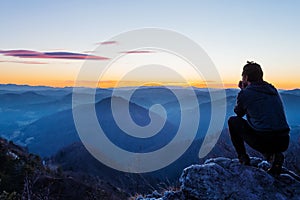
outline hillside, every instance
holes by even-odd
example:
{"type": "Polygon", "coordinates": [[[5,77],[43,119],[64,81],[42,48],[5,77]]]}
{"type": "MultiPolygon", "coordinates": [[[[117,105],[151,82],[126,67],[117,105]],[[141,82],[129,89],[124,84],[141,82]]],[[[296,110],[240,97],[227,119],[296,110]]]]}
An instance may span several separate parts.
{"type": "Polygon", "coordinates": [[[0,199],[6,200],[31,199],[101,199],[105,199],[109,200],[114,199],[127,199],[127,194],[114,187],[110,184],[108,182],[74,173],[67,173],[54,166],[46,166],[39,156],[28,153],[25,149],[3,139],[0,139],[0,199]]]}

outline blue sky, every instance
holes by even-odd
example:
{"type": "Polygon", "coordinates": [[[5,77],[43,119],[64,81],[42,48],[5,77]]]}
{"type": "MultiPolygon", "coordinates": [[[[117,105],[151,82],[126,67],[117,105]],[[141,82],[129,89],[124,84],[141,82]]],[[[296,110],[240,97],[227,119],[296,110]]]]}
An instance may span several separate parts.
{"type": "MultiPolygon", "coordinates": [[[[254,60],[261,64],[266,74],[265,78],[280,87],[300,87],[300,82],[298,76],[300,72],[300,59],[298,55],[300,51],[300,15],[299,11],[300,2],[295,0],[281,1],[213,1],[115,1],[60,1],[56,0],[48,1],[29,0],[25,1],[8,1],[0,1],[0,21],[1,27],[0,50],[12,50],[19,49],[39,51],[64,51],[80,53],[93,50],[97,47],[96,43],[106,40],[122,32],[145,27],[155,27],[173,30],[185,35],[199,44],[209,55],[217,67],[221,76],[226,83],[234,83],[240,79],[241,69],[246,60],[254,60]],[[289,81],[291,86],[287,86],[289,81]]],[[[46,66],[30,66],[20,63],[0,62],[0,78],[6,82],[15,82],[20,84],[22,79],[26,83],[26,74],[33,74],[40,78],[41,84],[48,84],[41,81],[48,78],[44,74],[48,74],[49,83],[57,78],[57,81],[70,80],[74,79],[81,63],[72,61],[68,67],[62,67],[68,61],[53,61],[46,66]],[[16,81],[12,77],[16,70],[20,71],[16,81]],[[56,71],[62,69],[62,76],[54,77],[56,71]]],[[[13,59],[0,54],[0,59],[5,61],[13,59]]],[[[28,78],[29,85],[34,75],[28,78]]]]}

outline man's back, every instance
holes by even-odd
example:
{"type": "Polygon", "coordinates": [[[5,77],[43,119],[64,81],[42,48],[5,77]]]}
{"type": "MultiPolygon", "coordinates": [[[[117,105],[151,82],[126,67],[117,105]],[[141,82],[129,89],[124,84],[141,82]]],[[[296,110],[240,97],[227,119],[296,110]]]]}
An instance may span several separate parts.
{"type": "Polygon", "coordinates": [[[281,99],[275,87],[270,84],[266,82],[253,82],[239,93],[237,101],[237,105],[235,109],[236,114],[240,116],[246,114],[248,123],[254,130],[262,132],[277,131],[289,131],[289,127],[287,123],[281,99]]]}

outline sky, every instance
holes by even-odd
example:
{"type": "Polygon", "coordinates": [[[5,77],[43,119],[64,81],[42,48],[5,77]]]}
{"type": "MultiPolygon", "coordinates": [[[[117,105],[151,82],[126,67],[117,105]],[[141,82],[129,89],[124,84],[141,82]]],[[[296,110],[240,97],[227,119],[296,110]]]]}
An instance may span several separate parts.
{"type": "MultiPolygon", "coordinates": [[[[29,0],[2,0],[0,4],[0,23],[1,27],[0,40],[0,84],[6,83],[36,85],[45,85],[59,87],[72,86],[84,64],[86,60],[107,61],[106,55],[95,55],[93,51],[101,45],[118,45],[118,41],[104,42],[121,33],[128,31],[149,27],[171,30],[186,36],[201,46],[211,59],[216,67],[225,87],[236,87],[237,83],[241,78],[242,67],[247,60],[254,61],[260,64],[264,71],[264,79],[281,89],[291,89],[300,87],[300,80],[298,76],[300,72],[300,22],[300,1],[295,0],[279,1],[262,0],[244,1],[230,0],[226,1],[218,0],[205,1],[197,0],[182,1],[170,0],[130,0],[126,1],[118,0],[103,1],[83,0],[65,1],[53,0],[49,1],[29,0]]],[[[169,56],[160,51],[157,55],[141,52],[127,52],[127,57],[115,62],[116,67],[110,73],[105,76],[103,87],[111,87],[121,78],[118,73],[135,63],[135,61],[148,56],[148,60],[158,55],[165,59],[169,56]]],[[[148,82],[162,82],[168,84],[181,84],[176,80],[159,74],[169,74],[167,73],[158,73],[154,70],[142,71],[130,76],[124,81],[125,85],[144,84],[148,82]]],[[[189,72],[190,81],[201,86],[204,79],[194,77],[195,73],[189,72]]],[[[184,68],[185,64],[174,57],[172,65],[184,68]]]]}

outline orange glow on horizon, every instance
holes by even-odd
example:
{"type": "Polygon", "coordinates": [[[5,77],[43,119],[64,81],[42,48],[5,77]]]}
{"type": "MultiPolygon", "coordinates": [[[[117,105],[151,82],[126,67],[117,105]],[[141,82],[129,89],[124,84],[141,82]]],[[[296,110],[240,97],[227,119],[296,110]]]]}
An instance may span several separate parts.
{"type": "MultiPolygon", "coordinates": [[[[199,88],[207,88],[208,84],[212,88],[220,88],[222,85],[213,83],[207,84],[204,82],[196,81],[192,81],[188,83],[172,82],[153,82],[131,81],[124,81],[108,80],[106,81],[102,81],[98,83],[98,87],[101,88],[127,87],[142,86],[163,86],[161,85],[170,86],[179,86],[184,87],[191,86],[199,88]]],[[[21,80],[10,82],[12,81],[5,81],[1,80],[0,84],[15,84],[19,85],[42,86],[46,86],[63,88],[64,87],[72,87],[75,85],[75,81],[70,80],[66,81],[62,80],[33,80],[29,81],[21,80]]],[[[281,83],[269,82],[279,89],[284,89],[288,90],[291,89],[300,88],[300,83],[280,82],[281,83]]],[[[237,83],[231,82],[225,81],[227,82],[223,82],[223,88],[238,88],[237,83]]],[[[96,82],[89,81],[85,81],[76,85],[86,87],[94,87],[96,82]]]]}

